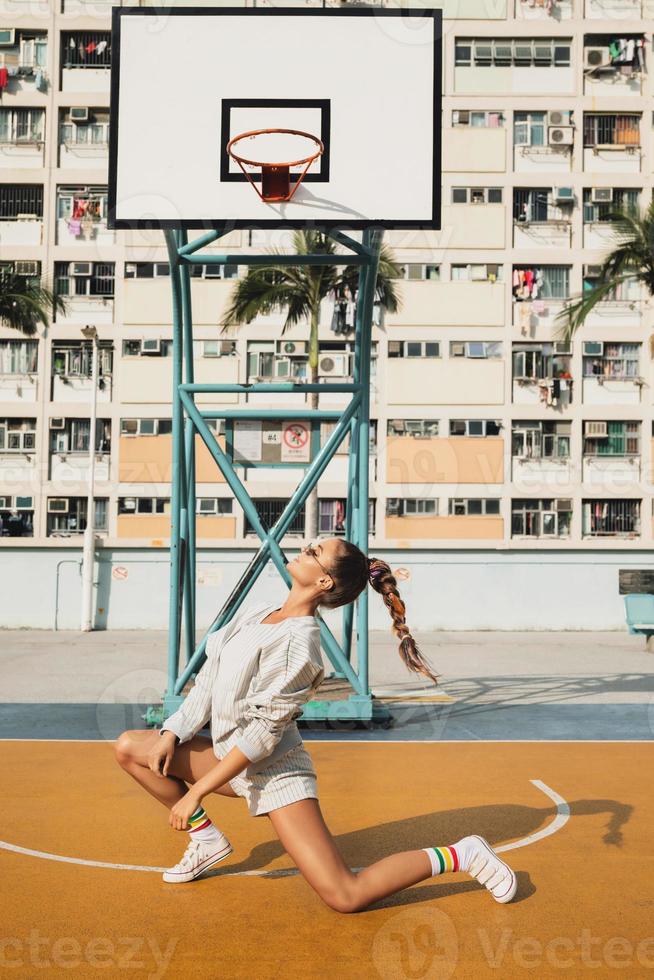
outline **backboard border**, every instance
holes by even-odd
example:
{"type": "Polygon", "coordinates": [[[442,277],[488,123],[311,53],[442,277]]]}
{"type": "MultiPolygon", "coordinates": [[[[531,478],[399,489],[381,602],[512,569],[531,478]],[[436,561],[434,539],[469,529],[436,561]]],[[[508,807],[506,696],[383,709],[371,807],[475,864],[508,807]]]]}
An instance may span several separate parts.
{"type": "Polygon", "coordinates": [[[441,230],[442,124],[442,8],[394,8],[366,7],[346,8],[284,7],[262,8],[230,7],[113,7],[112,11],[111,38],[112,58],[110,84],[110,116],[107,226],[108,230],[161,229],[175,229],[222,230],[256,228],[282,229],[286,228],[401,229],[424,229],[441,230]],[[371,219],[317,219],[313,218],[231,219],[207,218],[179,219],[116,219],[116,208],[120,70],[121,18],[136,16],[147,17],[208,16],[271,17],[277,16],[364,17],[388,18],[399,17],[430,18],[433,22],[434,37],[433,96],[434,112],[432,167],[432,218],[413,220],[371,219]]]}

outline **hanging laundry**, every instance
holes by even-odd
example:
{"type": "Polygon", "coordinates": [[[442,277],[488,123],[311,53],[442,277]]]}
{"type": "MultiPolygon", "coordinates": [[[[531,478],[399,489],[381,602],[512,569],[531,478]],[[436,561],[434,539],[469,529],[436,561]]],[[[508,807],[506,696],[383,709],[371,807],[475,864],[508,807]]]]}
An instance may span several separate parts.
{"type": "Polygon", "coordinates": [[[103,40],[98,43],[96,48],[95,51],[96,55],[101,55],[106,47],[107,47],[107,40],[103,40]]]}
{"type": "Polygon", "coordinates": [[[18,76],[19,72],[18,66],[14,65],[12,65],[7,67],[7,69],[9,77],[13,77],[18,76]]]}
{"type": "Polygon", "coordinates": [[[86,58],[85,49],[83,44],[80,40],[79,44],[78,49],[81,60],[85,60],[86,58]]]}
{"type": "Polygon", "coordinates": [[[85,46],[85,50],[87,54],[91,54],[96,48],[96,42],[92,41],[85,46]]]}
{"type": "Polygon", "coordinates": [[[81,229],[81,221],[75,218],[71,218],[68,222],[68,229],[71,235],[76,237],[80,235],[81,229]]]}
{"type": "Polygon", "coordinates": [[[35,84],[36,88],[40,91],[45,91],[47,87],[45,77],[43,72],[39,69],[36,74],[35,79],[35,84]]]}
{"type": "Polygon", "coordinates": [[[76,43],[74,39],[74,38],[71,37],[69,41],[69,47],[74,49],[76,47],[76,43]]]}
{"type": "Polygon", "coordinates": [[[0,67],[0,94],[8,84],[8,71],[6,67],[0,67]]]}

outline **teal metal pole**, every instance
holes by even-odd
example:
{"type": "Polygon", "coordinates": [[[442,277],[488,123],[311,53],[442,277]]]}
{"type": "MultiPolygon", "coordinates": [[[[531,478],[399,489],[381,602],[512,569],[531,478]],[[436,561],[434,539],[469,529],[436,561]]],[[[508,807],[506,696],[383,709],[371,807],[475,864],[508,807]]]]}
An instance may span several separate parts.
{"type": "MultiPolygon", "coordinates": [[[[195,443],[195,430],[192,420],[187,419],[185,423],[185,460],[187,548],[185,558],[185,615],[186,657],[187,661],[192,657],[195,647],[196,611],[196,510],[195,443]]],[[[187,384],[194,384],[194,363],[190,268],[186,265],[180,269],[182,280],[183,344],[184,380],[187,384]]],[[[184,229],[180,234],[182,249],[187,243],[187,233],[184,229]]]]}
{"type": "Polygon", "coordinates": [[[181,535],[181,503],[180,498],[183,476],[182,437],[182,409],[179,385],[182,381],[182,310],[179,263],[177,254],[178,244],[177,233],[173,230],[165,230],[170,262],[173,310],[172,421],[171,526],[170,555],[168,665],[169,679],[168,692],[175,694],[179,664],[181,613],[180,592],[182,581],[180,573],[182,540],[181,535]]]}
{"type": "MultiPolygon", "coordinates": [[[[361,311],[362,332],[361,339],[361,374],[359,379],[362,385],[358,429],[358,481],[359,511],[358,519],[359,533],[359,546],[367,555],[369,534],[369,462],[370,402],[370,373],[372,317],[382,237],[382,232],[376,229],[366,229],[362,239],[373,255],[369,265],[360,273],[361,311]]],[[[357,648],[357,660],[360,682],[364,693],[369,695],[368,590],[367,586],[359,596],[357,648]]]]}

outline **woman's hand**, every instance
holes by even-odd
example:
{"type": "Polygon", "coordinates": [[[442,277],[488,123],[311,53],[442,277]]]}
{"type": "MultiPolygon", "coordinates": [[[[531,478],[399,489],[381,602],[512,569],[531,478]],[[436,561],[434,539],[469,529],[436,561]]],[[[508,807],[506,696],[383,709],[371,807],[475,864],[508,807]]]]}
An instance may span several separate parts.
{"type": "Polygon", "coordinates": [[[150,769],[162,778],[168,775],[168,770],[174,754],[176,737],[174,733],[166,733],[159,737],[148,757],[148,765],[150,769]]]}
{"type": "Polygon", "coordinates": [[[170,812],[169,821],[172,828],[178,830],[188,830],[189,826],[188,821],[190,817],[198,808],[201,802],[201,798],[193,790],[189,790],[185,796],[172,807],[170,812]]]}

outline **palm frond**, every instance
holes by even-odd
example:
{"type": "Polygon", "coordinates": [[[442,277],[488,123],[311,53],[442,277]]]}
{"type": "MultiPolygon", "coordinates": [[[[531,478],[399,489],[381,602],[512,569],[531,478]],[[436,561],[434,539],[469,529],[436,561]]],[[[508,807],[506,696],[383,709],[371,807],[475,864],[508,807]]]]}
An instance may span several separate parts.
{"type": "Polygon", "coordinates": [[[592,289],[585,292],[579,297],[566,304],[562,310],[555,317],[556,322],[562,321],[562,332],[556,338],[566,342],[570,341],[578,328],[583,325],[584,321],[597,304],[607,297],[621,282],[631,279],[633,276],[616,276],[609,280],[600,282],[592,289]]]}

